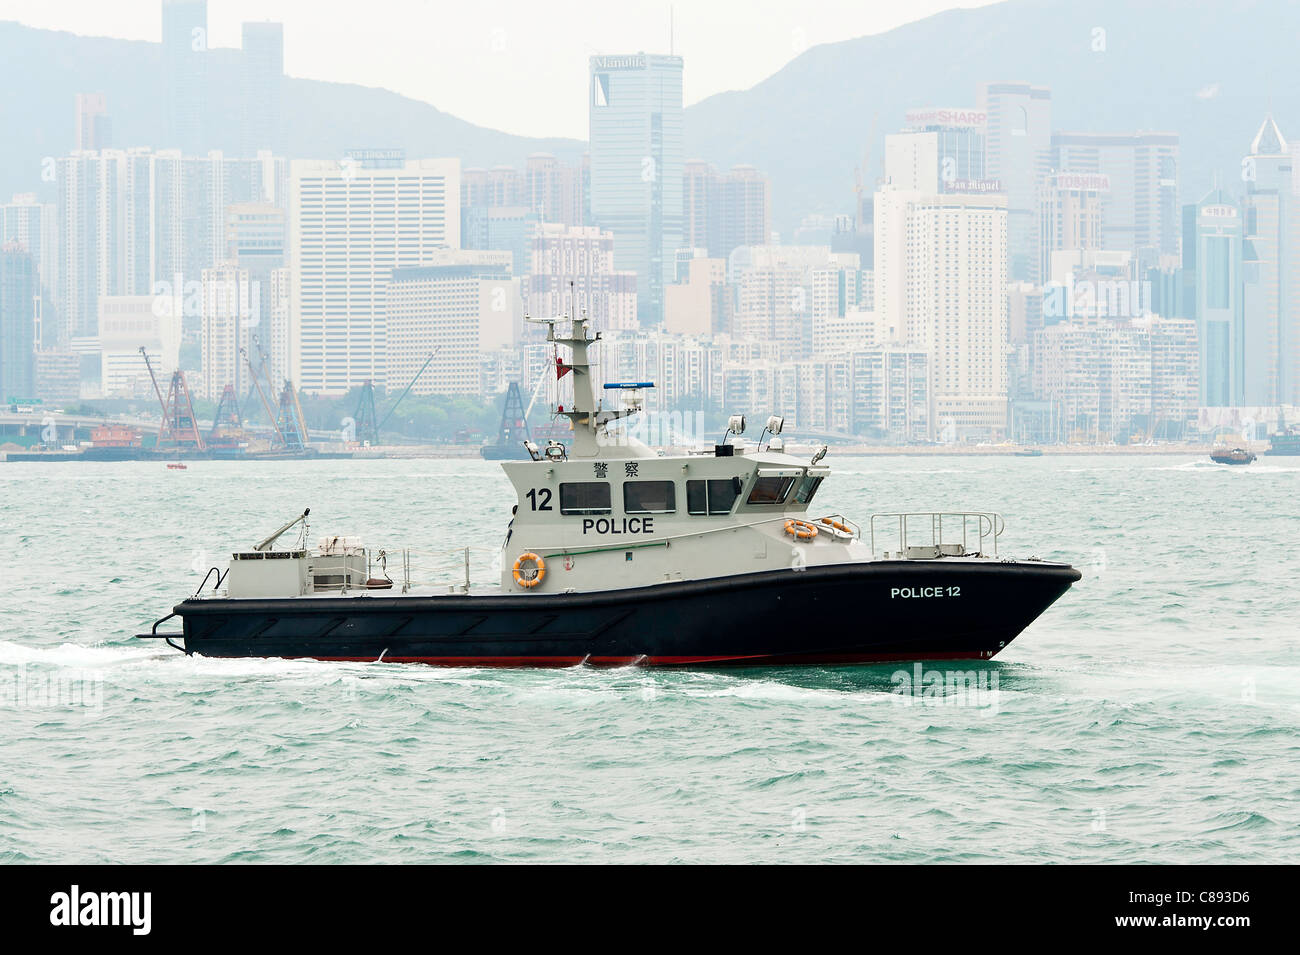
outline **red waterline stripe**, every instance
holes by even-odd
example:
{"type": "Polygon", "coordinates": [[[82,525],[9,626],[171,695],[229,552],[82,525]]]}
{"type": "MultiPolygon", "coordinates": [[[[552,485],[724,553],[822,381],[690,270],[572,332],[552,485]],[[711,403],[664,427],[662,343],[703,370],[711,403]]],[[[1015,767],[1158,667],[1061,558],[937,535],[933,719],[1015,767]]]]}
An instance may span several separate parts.
{"type": "Polygon", "coordinates": [[[374,662],[420,664],[436,666],[507,667],[570,667],[585,664],[593,666],[674,666],[720,664],[759,664],[782,665],[905,662],[924,660],[984,660],[992,658],[981,653],[930,652],[899,654],[839,653],[776,655],[684,656],[488,656],[483,657],[467,656],[428,657],[384,656],[381,662],[372,656],[321,656],[289,657],[285,659],[313,659],[325,662],[374,662]]]}

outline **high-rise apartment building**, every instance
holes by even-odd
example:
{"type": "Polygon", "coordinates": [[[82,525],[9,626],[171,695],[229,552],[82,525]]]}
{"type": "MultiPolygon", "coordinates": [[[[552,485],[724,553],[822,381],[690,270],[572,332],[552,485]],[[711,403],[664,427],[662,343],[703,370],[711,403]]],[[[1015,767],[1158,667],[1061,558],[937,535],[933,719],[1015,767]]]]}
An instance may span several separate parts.
{"type": "Polygon", "coordinates": [[[907,344],[924,349],[929,356],[935,430],[953,426],[959,436],[993,433],[1005,428],[1007,393],[1007,196],[1000,194],[941,195],[885,189],[874,196],[877,221],[875,276],[876,308],[888,325],[897,328],[907,344]]]}
{"type": "Polygon", "coordinates": [[[683,247],[705,249],[709,257],[725,259],[736,247],[766,245],[770,242],[771,224],[770,181],[751,165],[737,165],[723,176],[711,165],[698,159],[685,163],[683,190],[683,247]]]}
{"type": "Polygon", "coordinates": [[[258,328],[261,289],[252,285],[248,271],[230,261],[201,272],[201,325],[202,395],[209,400],[218,401],[226,385],[233,385],[237,395],[246,395],[251,385],[251,378],[245,354],[258,358],[252,338],[258,328]]]}
{"type": "Polygon", "coordinates": [[[1041,282],[1037,272],[1040,261],[1038,250],[1038,187],[1050,167],[1051,127],[1051,93],[1049,89],[1021,83],[983,83],[977,89],[977,111],[986,114],[986,177],[1000,182],[1007,196],[1008,278],[1017,281],[1041,282]]]}
{"type": "Polygon", "coordinates": [[[636,271],[639,314],[643,325],[657,324],[663,317],[664,286],[673,280],[673,252],[683,245],[683,174],[684,170],[682,77],[683,61],[678,55],[633,54],[590,57],[589,114],[591,168],[590,207],[594,223],[613,234],[616,268],[636,271]]]}
{"type": "Polygon", "coordinates": [[[289,248],[291,378],[300,388],[317,393],[340,394],[371,380],[380,385],[387,384],[385,291],[394,270],[428,264],[436,251],[460,247],[460,196],[458,159],[384,160],[357,162],[293,160],[290,173],[289,248]]]}

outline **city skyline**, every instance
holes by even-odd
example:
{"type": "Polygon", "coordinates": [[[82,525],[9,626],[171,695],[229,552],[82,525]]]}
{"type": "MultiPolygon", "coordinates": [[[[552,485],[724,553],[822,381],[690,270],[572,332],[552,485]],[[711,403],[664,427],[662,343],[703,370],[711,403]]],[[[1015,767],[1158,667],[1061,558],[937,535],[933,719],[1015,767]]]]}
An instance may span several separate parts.
{"type": "Polygon", "coordinates": [[[267,20],[240,24],[241,49],[223,65],[208,56],[209,0],[160,0],[164,36],[155,73],[162,115],[147,138],[127,134],[139,107],[95,88],[69,94],[63,115],[76,143],[2,208],[12,270],[31,270],[31,309],[11,294],[4,314],[8,342],[34,342],[5,398],[58,401],[147,396],[151,380],[134,356],[143,352],[164,375],[183,372],[195,397],[250,402],[257,391],[339,398],[365,387],[490,398],[515,381],[530,386],[552,362],[522,314],[586,314],[618,358],[595,374],[661,383],[645,404],[653,412],[770,408],[816,434],[889,442],[1086,441],[1178,439],[1203,428],[1207,410],[1299,404],[1300,299],[1291,286],[1300,269],[1300,211],[1291,200],[1294,148],[1271,113],[1240,149],[1243,182],[1183,202],[1184,132],[1061,122],[1055,89],[1041,82],[984,76],[950,99],[918,101],[899,119],[872,118],[864,154],[830,210],[807,201],[793,229],[772,220],[773,201],[802,195],[801,183],[776,183],[764,164],[691,158],[683,139],[688,58],[629,49],[587,57],[585,88],[570,95],[588,114],[588,146],[578,155],[481,156],[363,141],[326,158],[286,147],[282,120],[299,106],[286,93],[286,24],[267,20]],[[212,148],[220,76],[236,77],[237,135],[226,150],[212,148]]]}

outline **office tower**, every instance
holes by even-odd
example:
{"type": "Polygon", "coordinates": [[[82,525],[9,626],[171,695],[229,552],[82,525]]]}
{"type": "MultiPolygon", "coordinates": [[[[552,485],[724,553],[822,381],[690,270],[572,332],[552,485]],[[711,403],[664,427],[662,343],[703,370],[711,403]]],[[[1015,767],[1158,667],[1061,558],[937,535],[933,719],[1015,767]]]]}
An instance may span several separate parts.
{"type": "Polygon", "coordinates": [[[986,175],[986,113],[971,109],[926,109],[909,111],[906,115],[907,131],[885,136],[884,180],[896,188],[929,192],[998,191],[986,175]]]}
{"type": "Polygon", "coordinates": [[[201,272],[201,337],[202,397],[212,401],[218,401],[225,386],[233,385],[238,396],[247,395],[252,383],[245,354],[252,356],[255,364],[260,366],[260,355],[252,338],[259,328],[257,324],[262,310],[260,300],[261,288],[252,284],[248,271],[230,261],[201,272]]]}
{"type": "Polygon", "coordinates": [[[283,24],[276,22],[247,22],[242,24],[242,48],[240,64],[241,99],[240,130],[240,157],[247,158],[254,157],[259,150],[280,151],[282,147],[281,127],[284,79],[283,58],[283,24]]]}
{"type": "Polygon", "coordinates": [[[424,265],[395,269],[385,291],[387,378],[391,390],[405,388],[413,380],[412,393],[471,396],[479,392],[481,355],[517,343],[522,330],[522,302],[519,279],[513,276],[511,254],[503,251],[447,250],[432,253],[424,265]],[[423,373],[415,377],[431,354],[433,359],[423,373]]]}
{"type": "Polygon", "coordinates": [[[888,324],[898,329],[907,344],[927,350],[929,358],[935,430],[951,427],[962,435],[985,435],[1002,430],[1006,425],[1008,328],[1006,279],[1008,196],[999,194],[939,195],[885,188],[874,196],[877,221],[875,275],[876,309],[888,324]]]}
{"type": "Polygon", "coordinates": [[[291,163],[289,217],[289,342],[291,378],[300,389],[339,395],[371,379],[378,386],[388,383],[384,291],[394,270],[428,263],[435,251],[460,246],[460,187],[458,159],[381,159],[346,162],[296,159],[291,163]]]}
{"type": "Polygon", "coordinates": [[[1011,280],[1039,282],[1038,223],[1038,187],[1050,164],[1051,129],[1051,94],[1049,89],[1020,83],[983,83],[978,87],[977,110],[986,114],[986,178],[999,181],[1007,196],[1008,276],[1011,280]]]}
{"type": "Polygon", "coordinates": [[[36,272],[31,254],[11,240],[0,245],[0,400],[32,398],[36,396],[35,365],[37,286],[36,272]]]}
{"type": "Polygon", "coordinates": [[[529,207],[540,221],[575,226],[586,225],[586,182],[590,166],[585,156],[581,163],[563,164],[554,155],[539,153],[528,156],[524,173],[526,193],[529,207]]]}
{"type": "Polygon", "coordinates": [[[643,327],[658,323],[663,318],[664,286],[672,281],[673,252],[683,245],[682,198],[684,163],[682,121],[682,57],[639,53],[634,55],[594,56],[590,58],[589,118],[591,161],[590,209],[594,223],[614,236],[615,268],[636,271],[639,315],[643,327]]]}
{"type": "Polygon", "coordinates": [[[1259,129],[1242,164],[1245,193],[1243,204],[1245,230],[1244,240],[1248,286],[1245,320],[1246,351],[1245,390],[1248,405],[1300,404],[1300,205],[1292,149],[1270,114],[1259,129]]]}
{"type": "Polygon", "coordinates": [[[736,247],[766,245],[770,242],[770,181],[750,165],[737,165],[724,175],[719,175],[716,169],[703,161],[693,160],[685,164],[683,188],[683,248],[705,248],[709,257],[725,259],[736,247]]]}
{"type": "Polygon", "coordinates": [[[1109,190],[1109,178],[1103,174],[1057,173],[1046,176],[1040,194],[1040,251],[1039,278],[1044,284],[1051,280],[1052,270],[1051,262],[1053,253],[1060,251],[1091,251],[1111,248],[1103,244],[1102,213],[1102,198],[1109,190]]]}
{"type": "Polygon", "coordinates": [[[0,205],[0,245],[13,242],[31,255],[36,270],[40,303],[37,347],[41,347],[48,337],[50,347],[54,346],[59,327],[55,294],[57,288],[59,235],[57,219],[57,206],[53,203],[38,203],[35,194],[15,194],[11,202],[0,205]]]}
{"type": "Polygon", "coordinates": [[[1102,214],[1102,249],[1132,252],[1141,269],[1173,261],[1179,252],[1178,162],[1179,140],[1177,133],[1143,132],[1125,134],[1057,132],[1051,136],[1051,164],[1056,173],[1104,177],[1107,187],[1099,194],[1102,214]]]}
{"type": "Polygon", "coordinates": [[[178,367],[181,338],[181,317],[157,306],[157,300],[151,295],[137,296],[100,296],[98,303],[98,338],[100,362],[100,392],[105,397],[154,397],[148,371],[140,353],[140,348],[145,347],[155,374],[165,382],[178,367]]]}
{"type": "Polygon", "coordinates": [[[634,330],[638,328],[637,275],[616,268],[616,240],[612,234],[594,227],[569,227],[547,223],[537,227],[534,233],[530,272],[526,287],[527,310],[530,315],[540,317],[587,314],[595,331],[634,330]]]}
{"type": "Polygon", "coordinates": [[[199,154],[207,145],[205,126],[208,42],[207,35],[207,0],[162,0],[162,78],[167,138],[165,146],[178,149],[188,155],[199,154]]]}
{"type": "Polygon", "coordinates": [[[97,150],[112,147],[111,124],[107,110],[107,96],[102,93],[77,93],[75,99],[76,122],[75,133],[75,150],[97,150]]]}
{"type": "Polygon", "coordinates": [[[1191,311],[1195,320],[1200,346],[1201,404],[1214,407],[1240,406],[1244,400],[1246,381],[1246,327],[1243,255],[1244,221],[1237,203],[1223,191],[1215,189],[1189,208],[1183,254],[1184,271],[1190,276],[1193,292],[1191,311]]]}

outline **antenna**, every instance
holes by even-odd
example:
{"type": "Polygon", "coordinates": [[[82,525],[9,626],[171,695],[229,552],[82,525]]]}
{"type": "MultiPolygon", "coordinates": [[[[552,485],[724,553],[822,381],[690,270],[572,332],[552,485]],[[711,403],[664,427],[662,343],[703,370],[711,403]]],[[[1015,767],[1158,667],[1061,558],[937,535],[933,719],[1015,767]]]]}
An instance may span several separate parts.
{"type": "Polygon", "coordinates": [[[670,4],[670,55],[674,55],[675,51],[674,44],[674,36],[675,32],[674,27],[674,7],[670,4]]]}

